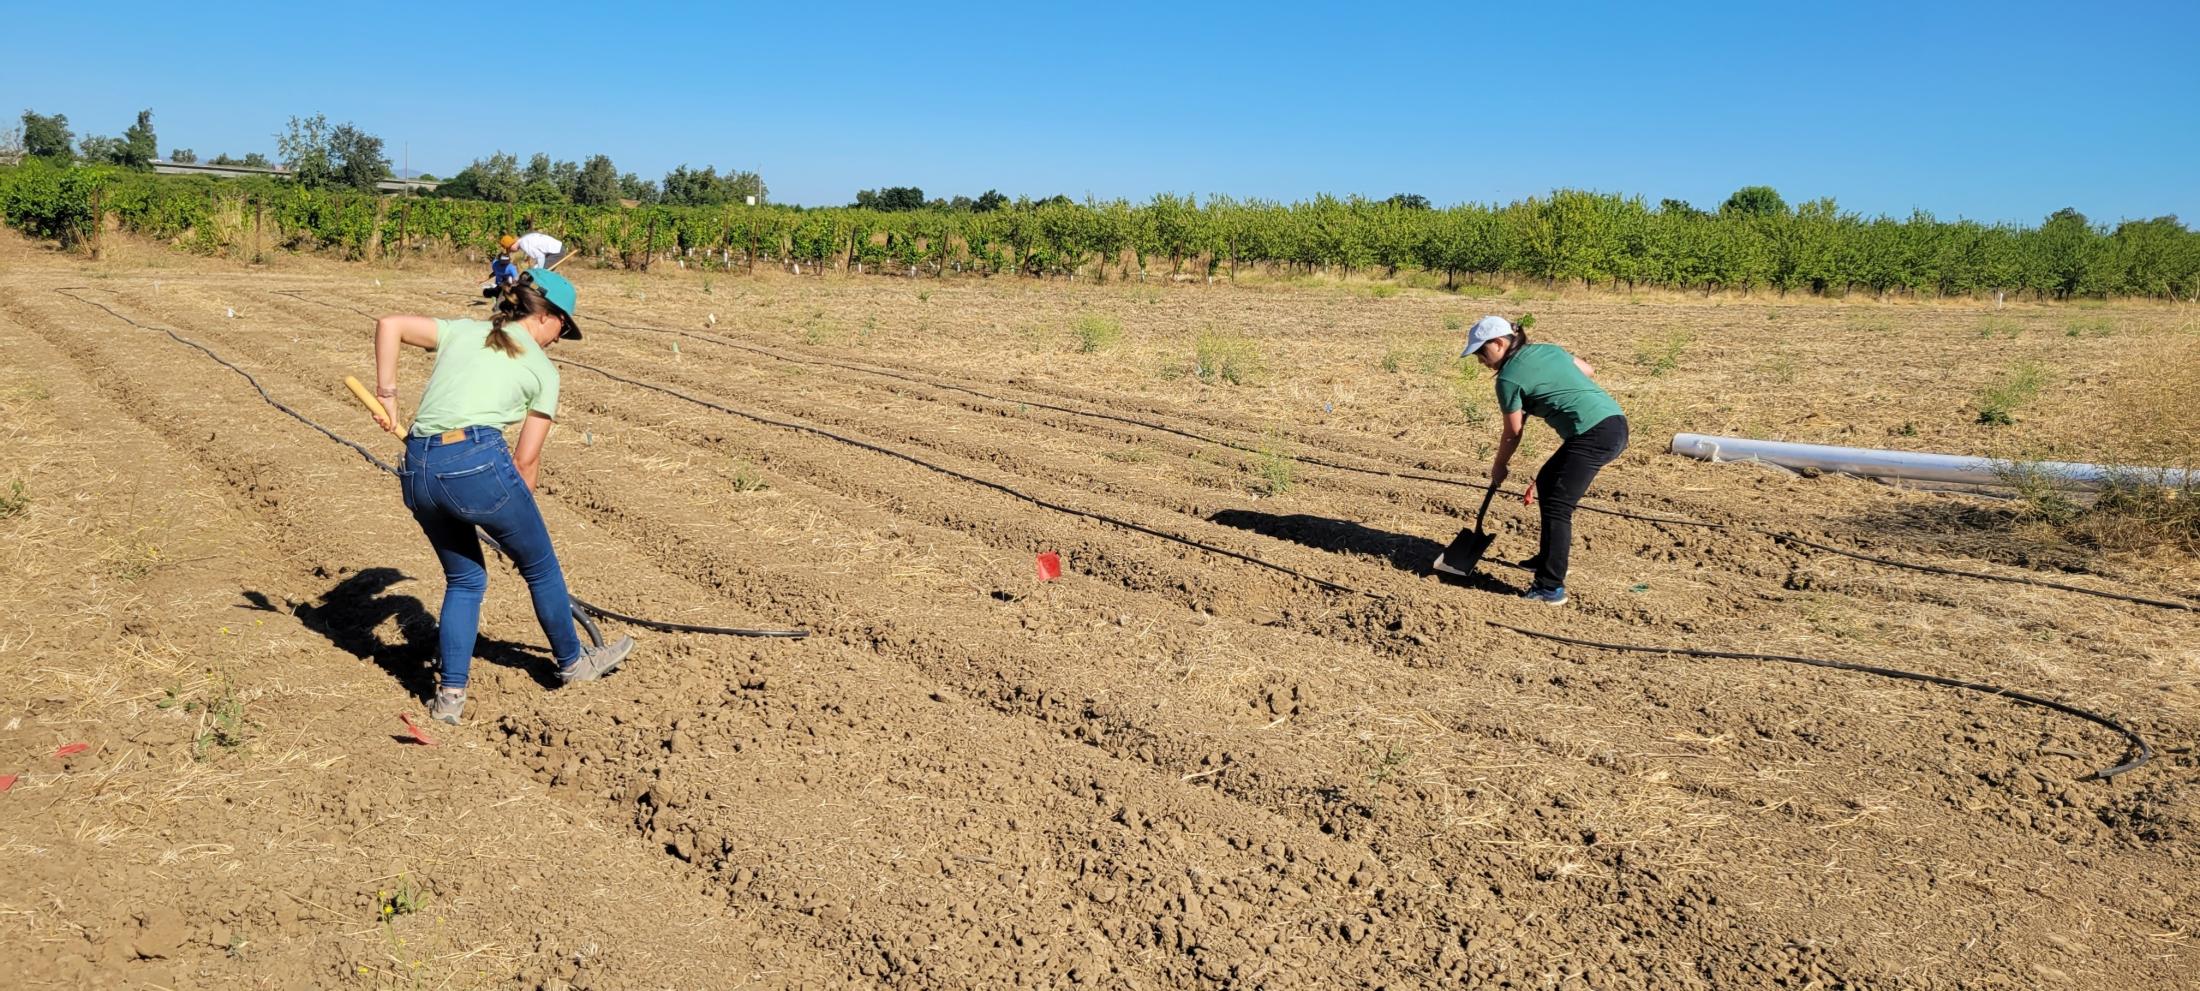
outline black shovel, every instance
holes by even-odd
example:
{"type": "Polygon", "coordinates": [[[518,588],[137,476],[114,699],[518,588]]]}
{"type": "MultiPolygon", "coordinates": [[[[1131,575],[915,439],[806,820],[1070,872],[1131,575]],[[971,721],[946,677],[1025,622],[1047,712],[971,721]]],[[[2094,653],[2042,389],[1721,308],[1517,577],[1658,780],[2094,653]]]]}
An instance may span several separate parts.
{"type": "Polygon", "coordinates": [[[1494,534],[1486,533],[1482,529],[1487,510],[1498,488],[1493,482],[1480,505],[1474,528],[1462,529],[1448,547],[1438,555],[1432,566],[1436,571],[1462,578],[1468,577],[1480,563],[1494,539],[1494,534]]]}

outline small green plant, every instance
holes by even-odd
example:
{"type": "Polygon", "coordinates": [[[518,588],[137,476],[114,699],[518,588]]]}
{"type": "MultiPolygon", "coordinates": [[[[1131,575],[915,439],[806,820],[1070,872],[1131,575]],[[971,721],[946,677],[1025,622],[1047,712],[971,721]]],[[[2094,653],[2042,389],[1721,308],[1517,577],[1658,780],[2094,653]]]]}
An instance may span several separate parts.
{"type": "Polygon", "coordinates": [[[427,902],[427,893],[414,883],[408,874],[399,874],[396,880],[396,887],[377,891],[377,917],[386,922],[398,916],[413,914],[423,909],[427,902]]]}
{"type": "Polygon", "coordinates": [[[1082,354],[1094,354],[1110,349],[1121,339],[1122,329],[1118,321],[1100,315],[1086,314],[1073,321],[1072,330],[1077,340],[1076,352],[1082,354]]]}
{"type": "Polygon", "coordinates": [[[1693,339],[1686,331],[1676,329],[1668,333],[1661,341],[1637,345],[1636,363],[1647,369],[1653,377],[1661,376],[1678,368],[1683,351],[1693,339]]]}
{"type": "Polygon", "coordinates": [[[1296,462],[1284,452],[1278,439],[1271,435],[1268,442],[1262,447],[1256,469],[1262,483],[1264,494],[1272,497],[1283,494],[1293,486],[1296,462]]]}
{"type": "Polygon", "coordinates": [[[1386,351],[1380,363],[1380,367],[1384,372],[1394,374],[1400,371],[1403,362],[1406,356],[1405,352],[1398,348],[1394,347],[1386,351]]]}
{"type": "Polygon", "coordinates": [[[2066,336],[2074,338],[2091,337],[2107,337],[2113,335],[2117,328],[2114,322],[2106,318],[2092,318],[2071,322],[2066,328],[2066,336]]]}
{"type": "Polygon", "coordinates": [[[1443,317],[1442,324],[1445,330],[1455,332],[1465,329],[1466,322],[1464,317],[1454,314],[1443,317]]]}
{"type": "Polygon", "coordinates": [[[707,295],[714,293],[715,277],[707,273],[700,276],[700,287],[702,292],[707,295]]]}
{"type": "Polygon", "coordinates": [[[745,464],[740,464],[736,469],[730,481],[731,488],[738,493],[745,493],[763,491],[769,487],[769,483],[760,472],[745,464]]]}
{"type": "Polygon", "coordinates": [[[28,512],[30,500],[25,483],[20,480],[13,480],[6,495],[0,497],[0,518],[11,518],[23,516],[28,512]]]}
{"type": "Polygon", "coordinates": [[[1380,784],[1391,778],[1403,767],[1410,757],[1410,751],[1394,743],[1387,743],[1383,751],[1375,752],[1371,746],[1370,751],[1375,760],[1375,766],[1369,775],[1368,782],[1372,785],[1380,784]]]}
{"type": "Polygon", "coordinates": [[[2020,337],[2023,327],[2013,319],[1998,317],[1989,317],[1982,320],[1979,325],[1979,337],[1989,339],[1998,337],[2012,339],[2020,337]]]}
{"type": "Polygon", "coordinates": [[[928,302],[932,295],[932,290],[928,289],[924,289],[917,292],[917,298],[919,302],[928,302]]]}
{"type": "Polygon", "coordinates": [[[1796,378],[1798,370],[1796,363],[1790,355],[1778,355],[1767,361],[1764,367],[1767,375],[1775,381],[1781,383],[1790,383],[1796,378]]]}
{"type": "Polygon", "coordinates": [[[246,717],[244,700],[226,674],[217,675],[208,694],[187,698],[179,695],[176,689],[171,689],[159,705],[165,708],[181,704],[185,712],[202,714],[202,728],[193,745],[193,759],[202,761],[208,760],[219,753],[245,746],[250,728],[246,717]]]}
{"type": "Polygon", "coordinates": [[[124,543],[110,569],[110,575],[120,582],[133,583],[145,580],[162,561],[162,552],[158,545],[141,538],[134,538],[124,543]]]}
{"type": "Polygon", "coordinates": [[[1387,299],[1398,295],[1401,290],[1399,286],[1389,283],[1376,283],[1368,286],[1365,291],[1368,296],[1373,299],[1387,299]]]}
{"type": "Polygon", "coordinates": [[[1975,401],[1978,409],[1977,422],[1986,425],[2009,425],[2013,423],[2013,414],[2016,409],[2033,399],[2048,379],[2048,369],[2037,362],[2023,361],[2014,365],[1993,384],[1982,390],[1975,401]]]}
{"type": "Polygon", "coordinates": [[[1250,384],[1261,372],[1262,368],[1257,349],[1251,341],[1241,336],[1216,332],[1210,329],[1201,333],[1195,341],[1194,376],[1204,383],[1219,381],[1234,385],[1250,384]]]}

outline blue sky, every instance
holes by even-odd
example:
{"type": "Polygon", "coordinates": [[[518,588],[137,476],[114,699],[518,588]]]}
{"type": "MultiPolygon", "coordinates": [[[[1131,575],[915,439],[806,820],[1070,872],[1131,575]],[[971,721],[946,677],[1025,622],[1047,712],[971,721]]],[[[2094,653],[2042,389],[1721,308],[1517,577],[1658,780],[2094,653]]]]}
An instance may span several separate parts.
{"type": "Polygon", "coordinates": [[[0,109],[66,113],[77,133],[119,134],[141,107],[152,107],[163,151],[274,152],[273,134],[292,113],[355,122],[386,139],[393,160],[444,176],[496,149],[577,159],[599,151],[648,178],[682,163],[761,170],[778,202],[847,203],[858,188],[918,184],[930,195],[983,192],[1141,199],[1161,191],[1292,200],[1317,194],[1418,192],[1437,202],[1502,201],[1568,186],[1714,204],[1740,184],[1770,183],[1791,201],[1831,195],[1851,210],[2031,222],[2067,204],[2100,221],[2174,213],[2200,223],[2200,4],[1850,3],[1813,8],[1787,4],[1142,4],[990,5],[486,3],[432,6],[5,2],[9,53],[0,62],[0,109]]]}

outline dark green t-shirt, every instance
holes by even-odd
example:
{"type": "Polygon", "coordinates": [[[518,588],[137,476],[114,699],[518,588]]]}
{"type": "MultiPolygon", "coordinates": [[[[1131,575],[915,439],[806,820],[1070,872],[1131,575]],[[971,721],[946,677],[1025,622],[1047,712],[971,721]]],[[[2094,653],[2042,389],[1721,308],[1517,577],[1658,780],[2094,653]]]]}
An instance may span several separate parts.
{"type": "Polygon", "coordinates": [[[1554,344],[1538,343],[1524,346],[1500,368],[1495,385],[1497,401],[1503,413],[1524,411],[1547,422],[1563,440],[1571,440],[1610,416],[1623,415],[1620,407],[1610,395],[1576,367],[1572,354],[1554,344]]]}

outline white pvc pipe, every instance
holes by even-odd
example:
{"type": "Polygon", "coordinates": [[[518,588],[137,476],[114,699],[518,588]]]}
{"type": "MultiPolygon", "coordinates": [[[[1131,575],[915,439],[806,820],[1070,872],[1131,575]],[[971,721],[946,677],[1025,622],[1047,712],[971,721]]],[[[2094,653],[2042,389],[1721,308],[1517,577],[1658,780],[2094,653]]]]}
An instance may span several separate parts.
{"type": "Polygon", "coordinates": [[[1670,452],[1710,461],[1760,461],[1791,469],[1813,469],[1865,477],[1967,485],[2010,486],[2016,477],[2035,478],[2059,488],[2098,489],[2118,479],[2134,479],[2178,489],[2189,483],[2185,471],[2174,469],[2123,467],[2052,461],[2011,461],[1979,457],[1795,443],[1683,433],[1673,436],[1670,452]]]}

